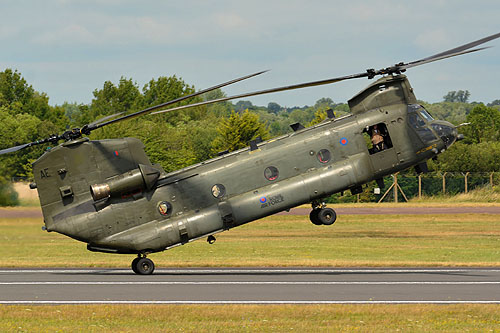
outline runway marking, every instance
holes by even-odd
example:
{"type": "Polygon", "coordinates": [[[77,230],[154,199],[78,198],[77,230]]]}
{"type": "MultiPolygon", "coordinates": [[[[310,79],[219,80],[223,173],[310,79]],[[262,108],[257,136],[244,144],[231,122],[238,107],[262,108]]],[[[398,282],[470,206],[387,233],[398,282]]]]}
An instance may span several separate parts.
{"type": "Polygon", "coordinates": [[[500,285],[500,281],[413,281],[201,281],[140,281],[54,281],[27,281],[25,282],[0,282],[0,285],[500,285]]]}
{"type": "Polygon", "coordinates": [[[119,301],[85,300],[62,301],[52,300],[43,301],[37,300],[29,300],[25,301],[0,301],[0,304],[12,305],[19,304],[26,304],[39,305],[44,304],[48,305],[69,304],[152,304],[258,304],[262,305],[271,304],[500,304],[500,300],[490,301],[464,300],[450,301],[452,300],[425,300],[421,301],[409,300],[397,300],[377,301],[373,300],[363,301],[322,301],[300,300],[291,301],[289,300],[255,301],[251,300],[247,301],[220,300],[212,301],[197,300],[185,301],[129,301],[125,300],[119,301]]]}
{"type": "MultiPolygon", "coordinates": [[[[342,273],[453,273],[476,272],[500,272],[499,268],[485,268],[445,269],[320,269],[257,269],[226,269],[222,268],[220,269],[157,269],[154,273],[187,274],[195,274],[240,273],[246,273],[250,274],[257,273],[342,273]]],[[[62,274],[71,273],[75,274],[88,273],[97,273],[130,274],[133,272],[127,269],[109,269],[104,268],[100,269],[18,269],[8,269],[0,270],[0,274],[23,273],[23,274],[38,273],[58,273],[62,274]]]]}

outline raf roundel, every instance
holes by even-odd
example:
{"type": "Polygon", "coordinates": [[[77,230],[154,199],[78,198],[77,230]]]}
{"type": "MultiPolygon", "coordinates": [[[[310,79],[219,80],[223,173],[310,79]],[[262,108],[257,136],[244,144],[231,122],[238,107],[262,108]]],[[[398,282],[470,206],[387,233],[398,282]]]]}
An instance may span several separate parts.
{"type": "Polygon", "coordinates": [[[348,144],[348,141],[346,137],[342,137],[340,140],[340,144],[344,146],[348,144]]]}
{"type": "Polygon", "coordinates": [[[266,197],[261,197],[260,200],[261,203],[265,203],[267,201],[266,197]]]}

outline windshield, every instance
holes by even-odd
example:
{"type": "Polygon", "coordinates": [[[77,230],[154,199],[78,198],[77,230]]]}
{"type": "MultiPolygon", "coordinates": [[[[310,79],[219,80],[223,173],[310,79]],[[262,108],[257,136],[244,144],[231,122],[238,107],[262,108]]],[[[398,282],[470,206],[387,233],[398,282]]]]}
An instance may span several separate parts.
{"type": "Polygon", "coordinates": [[[434,120],[432,116],[422,107],[420,107],[422,108],[418,110],[420,114],[424,118],[429,122],[433,120],[434,120]]]}
{"type": "Polygon", "coordinates": [[[427,125],[426,120],[429,122],[433,120],[432,116],[421,106],[417,104],[413,104],[408,106],[408,121],[411,127],[415,129],[417,134],[422,140],[425,143],[438,139],[435,135],[429,128],[427,125]]]}

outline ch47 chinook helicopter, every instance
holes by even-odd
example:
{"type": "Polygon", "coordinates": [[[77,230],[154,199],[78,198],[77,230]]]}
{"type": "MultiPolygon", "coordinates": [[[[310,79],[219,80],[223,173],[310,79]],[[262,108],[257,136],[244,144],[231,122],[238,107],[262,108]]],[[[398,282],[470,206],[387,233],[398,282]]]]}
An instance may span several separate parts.
{"type": "Polygon", "coordinates": [[[147,255],[203,238],[213,243],[215,234],[305,203],[312,203],[311,220],[315,225],[332,225],[336,219],[336,213],[322,204],[321,199],[338,192],[349,190],[354,194],[361,192],[363,184],[375,180],[381,188],[384,176],[412,167],[421,173],[427,170],[426,161],[444,151],[459,138],[456,126],[444,121],[436,120],[418,103],[408,80],[402,73],[411,67],[483,49],[473,47],[500,37],[499,33],[423,59],[378,70],[371,69],[358,74],[270,89],[165,110],[155,111],[180,101],[262,73],[248,75],[148,109],[113,119],[108,118],[38,141],[0,150],[0,155],[40,144],[64,142],[46,151],[33,165],[35,181],[31,187],[37,188],[44,219],[44,230],[57,232],[86,243],[89,251],[138,255],[132,262],[132,270],[138,274],[153,274],[154,264],[147,255]],[[84,136],[101,127],[145,114],[158,113],[233,99],[338,82],[349,79],[382,76],[349,100],[350,114],[336,120],[331,111],[326,121],[308,128],[296,123],[292,125],[293,133],[263,142],[259,140],[250,141],[249,147],[237,151],[224,153],[213,159],[170,173],[151,163],[140,140],[131,138],[90,141],[84,136]]]}

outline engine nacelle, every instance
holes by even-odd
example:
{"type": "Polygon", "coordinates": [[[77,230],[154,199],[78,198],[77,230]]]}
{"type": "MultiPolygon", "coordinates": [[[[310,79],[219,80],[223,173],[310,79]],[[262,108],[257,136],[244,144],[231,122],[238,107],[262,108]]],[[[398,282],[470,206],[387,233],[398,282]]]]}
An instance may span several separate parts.
{"type": "Polygon", "coordinates": [[[90,185],[90,191],[94,201],[97,201],[106,198],[116,196],[121,196],[134,193],[145,189],[149,191],[154,187],[161,173],[159,170],[147,165],[139,164],[139,168],[132,170],[110,179],[107,183],[90,185]]]}

